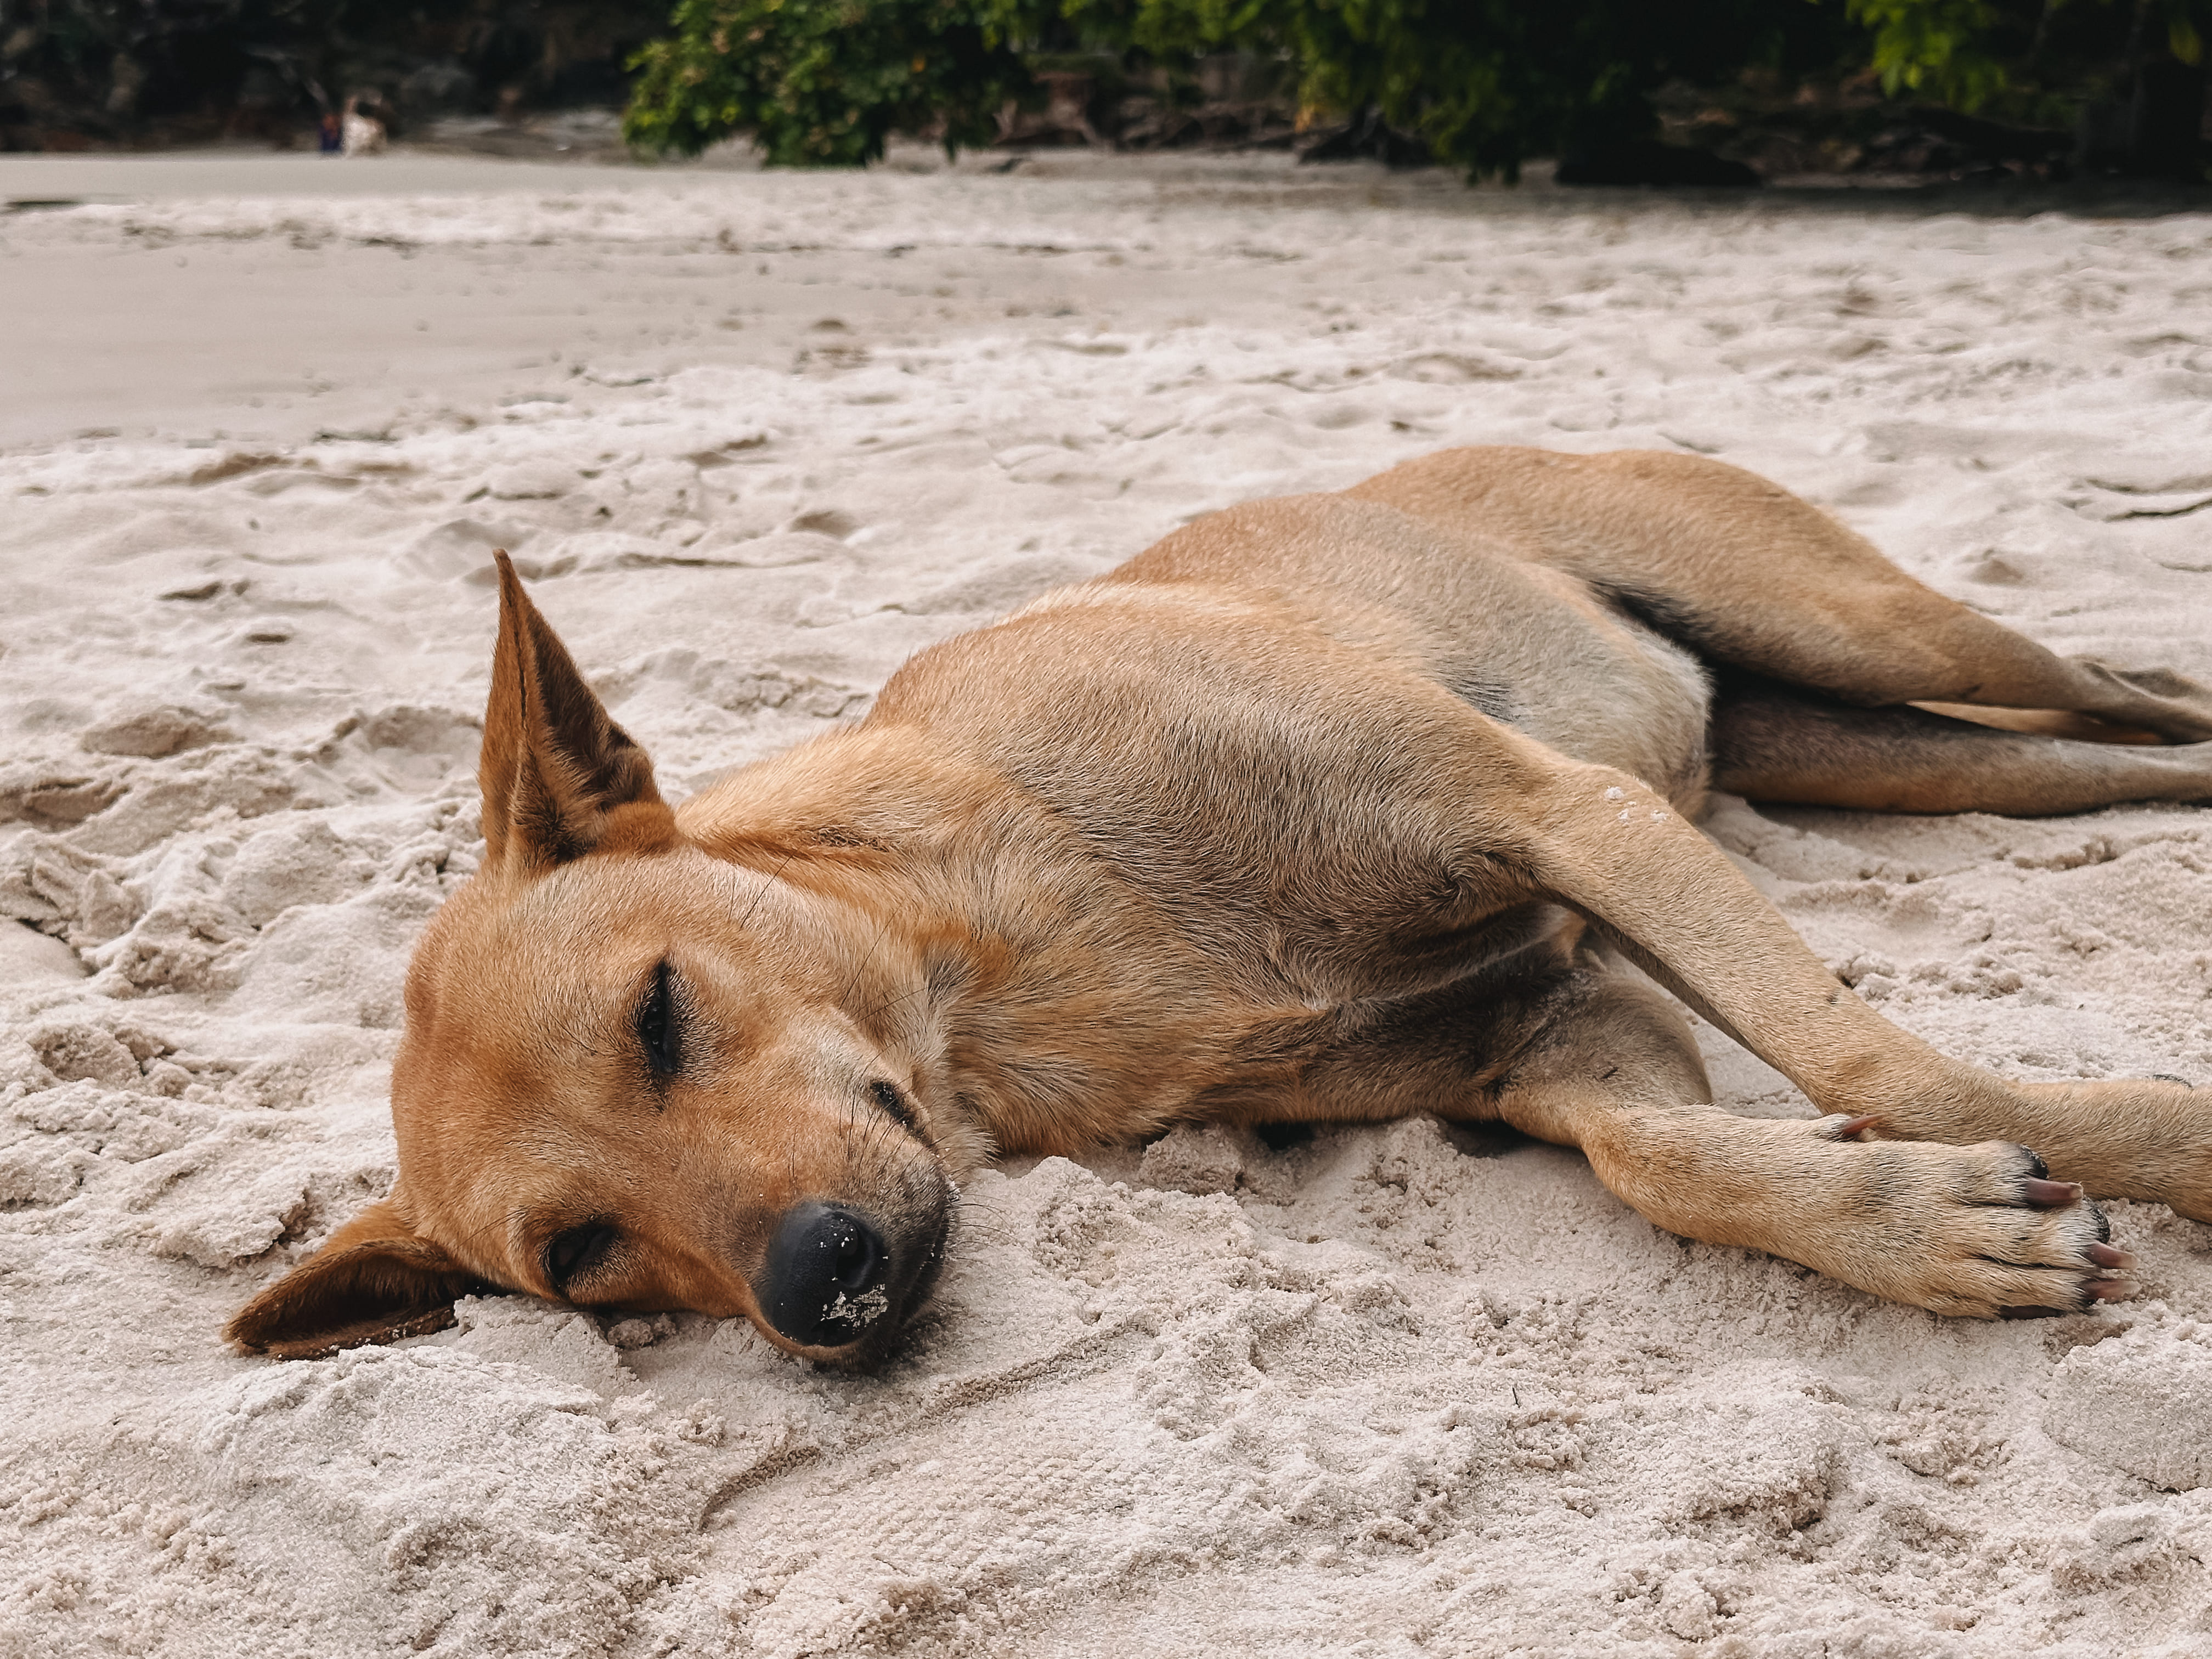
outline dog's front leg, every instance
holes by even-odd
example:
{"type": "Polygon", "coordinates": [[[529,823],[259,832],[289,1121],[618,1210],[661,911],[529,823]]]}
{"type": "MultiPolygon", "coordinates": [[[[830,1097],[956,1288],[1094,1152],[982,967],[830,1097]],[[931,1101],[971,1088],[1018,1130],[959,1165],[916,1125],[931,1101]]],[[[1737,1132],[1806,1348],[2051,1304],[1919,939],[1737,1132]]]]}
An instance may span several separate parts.
{"type": "Polygon", "coordinates": [[[1535,1029],[1495,1092],[1494,1108],[1505,1121],[1538,1137],[1581,1148],[1605,1184],[1653,1223],[1701,1242],[1754,1248],[1792,1260],[1878,1296],[1945,1314],[1990,1317],[2024,1309],[2072,1310],[2126,1295],[2128,1256],[2110,1246],[2103,1216],[2071,1186],[2046,1179],[2033,1152],[2002,1140],[1971,1146],[1858,1140],[1861,1121],[1742,1119],[1713,1105],[1696,1043],[1680,1013],[1648,985],[1588,958],[1534,1010],[1535,1029]]]}
{"type": "Polygon", "coordinates": [[[1943,1055],[1875,1013],[1833,975],[1714,845],[1645,785],[1612,769],[1565,763],[1534,786],[1533,837],[1523,854],[1537,882],[1588,915],[1641,967],[1796,1083],[1823,1112],[1874,1118],[1878,1136],[1965,1145],[1998,1140],[2024,1143],[2046,1161],[2052,1174],[2101,1195],[2155,1199],[2198,1218],[2212,1220],[2212,1093],[2165,1081],[2045,1085],[2014,1084],[1943,1055]]]}

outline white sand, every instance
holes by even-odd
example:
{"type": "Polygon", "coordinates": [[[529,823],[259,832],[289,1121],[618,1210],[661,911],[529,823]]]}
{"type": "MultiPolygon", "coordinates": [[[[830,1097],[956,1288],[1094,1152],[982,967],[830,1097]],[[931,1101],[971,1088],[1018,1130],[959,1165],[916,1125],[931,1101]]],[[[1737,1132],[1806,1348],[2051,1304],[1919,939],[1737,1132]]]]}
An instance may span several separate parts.
{"type": "MultiPolygon", "coordinates": [[[[1842,514],[1919,574],[2053,643],[2211,675],[2212,219],[1972,218],[1855,206],[1462,191],[1449,181],[1215,160],[799,176],[216,157],[203,161],[0,160],[0,197],[100,196],[106,204],[0,218],[0,538],[9,576],[0,636],[0,884],[6,1029],[0,1048],[0,1655],[1356,1654],[2112,1655],[2212,1652],[2212,1232],[2153,1206],[2112,1206],[2116,1241],[2142,1255],[2144,1299],[2110,1317],[1947,1324],[1749,1254],[1681,1243],[1626,1211],[1571,1154],[1407,1123],[1275,1154],[1216,1132],[980,1179],[939,1313],[880,1379],[817,1376],[730,1322],[592,1319],[516,1297],[465,1303],[455,1332],[289,1366],[226,1353],[220,1321],[392,1176],[385,1089],[410,941],[474,852],[473,753],[493,622],[488,550],[515,548],[544,607],[675,792],[854,711],[903,654],[1238,498],[1343,483],[1449,442],[1691,447],[1759,470],[1842,514]]],[[[1721,805],[1711,827],[1796,925],[1890,1016],[1957,1054],[2021,1076],[2212,1075],[2212,815],[2145,807],[2045,822],[1893,819],[1721,805]]],[[[1773,1073],[1713,1042],[1716,1084],[1741,1110],[1805,1111],[1773,1073]]]]}

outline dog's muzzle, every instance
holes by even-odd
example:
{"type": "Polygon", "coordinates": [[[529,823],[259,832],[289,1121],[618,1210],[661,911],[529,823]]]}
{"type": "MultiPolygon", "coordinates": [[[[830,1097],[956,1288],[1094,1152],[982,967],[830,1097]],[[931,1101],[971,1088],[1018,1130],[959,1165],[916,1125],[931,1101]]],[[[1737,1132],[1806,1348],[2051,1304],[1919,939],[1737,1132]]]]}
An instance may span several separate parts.
{"type": "Polygon", "coordinates": [[[757,1292],[764,1316],[777,1333],[804,1347],[842,1348],[858,1342],[893,1314],[890,1285],[893,1255],[878,1230],[860,1214],[842,1207],[810,1200],[787,1211],[770,1243],[757,1292]]]}

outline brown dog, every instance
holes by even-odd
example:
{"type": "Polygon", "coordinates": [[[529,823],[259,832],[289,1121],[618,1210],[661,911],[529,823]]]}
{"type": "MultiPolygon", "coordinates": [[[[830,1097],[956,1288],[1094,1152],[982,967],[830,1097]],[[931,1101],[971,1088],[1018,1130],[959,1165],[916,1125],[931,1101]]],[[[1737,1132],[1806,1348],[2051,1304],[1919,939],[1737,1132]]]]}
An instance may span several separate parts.
{"type": "Polygon", "coordinates": [[[2212,799],[2212,692],[2177,675],[2059,658],[1907,578],[1855,536],[1775,486],[1717,462],[1656,453],[1577,457],[1499,448],[1434,455],[1344,492],[1249,504],[1196,522],[1115,571],[919,654],[889,681],[866,720],[733,775],[672,811],[501,558],[501,616],[482,760],[484,864],[430,926],[413,963],[392,1094],[400,1171],[395,1188],[235,1316],[228,1334],[248,1350],[301,1356],[440,1326],[457,1293],[488,1283],[595,1307],[744,1315],[781,1348],[842,1364],[878,1359],[928,1293],[943,1259],[961,1179],[994,1152],[1062,1152],[1190,1121],[1498,1120],[1585,1152],[1601,1180],[1656,1224],[1695,1238],[1772,1251],[1883,1297],[1954,1315],[2080,1307],[2127,1294],[2127,1260],[2081,1191],[2157,1200],[2212,1221],[2212,1101],[2173,1081],[2015,1084],[1947,1059],[1881,1019],[1836,980],[1692,824],[1710,782],[1756,799],[1912,811],[2068,812],[2135,799],[2212,799]],[[1747,1121],[1717,1108],[1682,1014],[1624,958],[1795,1080],[1828,1117],[1747,1121]]]}

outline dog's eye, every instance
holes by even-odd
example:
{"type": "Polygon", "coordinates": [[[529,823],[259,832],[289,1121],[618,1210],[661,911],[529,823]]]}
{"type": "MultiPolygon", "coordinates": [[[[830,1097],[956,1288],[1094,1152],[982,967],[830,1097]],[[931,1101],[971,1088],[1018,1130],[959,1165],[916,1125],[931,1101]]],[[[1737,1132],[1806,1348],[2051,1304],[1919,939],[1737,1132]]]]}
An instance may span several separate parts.
{"type": "Polygon", "coordinates": [[[543,1263],[547,1279],[557,1289],[563,1289],[569,1279],[605,1261],[618,1234],[613,1226],[603,1222],[592,1222],[568,1229],[555,1237],[544,1248],[543,1263]]]}
{"type": "Polygon", "coordinates": [[[638,1010],[635,1021],[639,1043],[656,1079],[671,1077],[678,1071],[682,1060],[678,1006],[672,988],[673,975],[665,961],[657,967],[650,989],[638,1010]]]}
{"type": "Polygon", "coordinates": [[[897,1087],[889,1081],[878,1080],[870,1085],[870,1092],[874,1103],[908,1130],[915,1128],[915,1118],[911,1107],[897,1087]]]}

